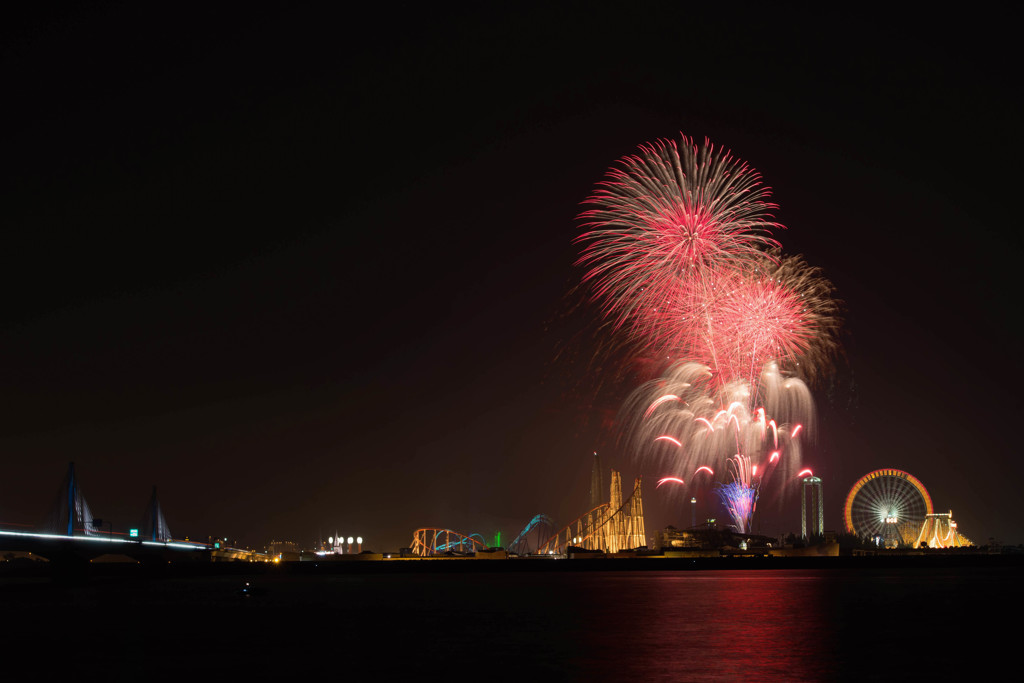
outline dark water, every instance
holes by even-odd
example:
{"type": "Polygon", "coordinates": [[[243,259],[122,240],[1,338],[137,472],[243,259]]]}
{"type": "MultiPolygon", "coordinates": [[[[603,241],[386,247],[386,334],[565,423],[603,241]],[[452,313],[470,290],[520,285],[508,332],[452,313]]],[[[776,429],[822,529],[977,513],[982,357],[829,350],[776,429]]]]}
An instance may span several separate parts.
{"type": "Polygon", "coordinates": [[[21,658],[52,674],[96,672],[105,680],[205,678],[209,675],[248,677],[374,675],[386,680],[405,675],[574,680],[873,680],[990,678],[1019,653],[1014,649],[1024,591],[1019,568],[979,569],[805,570],[374,575],[260,576],[252,580],[261,593],[247,598],[239,592],[245,576],[88,581],[83,584],[55,584],[41,579],[0,581],[3,650],[9,664],[21,658]]]}

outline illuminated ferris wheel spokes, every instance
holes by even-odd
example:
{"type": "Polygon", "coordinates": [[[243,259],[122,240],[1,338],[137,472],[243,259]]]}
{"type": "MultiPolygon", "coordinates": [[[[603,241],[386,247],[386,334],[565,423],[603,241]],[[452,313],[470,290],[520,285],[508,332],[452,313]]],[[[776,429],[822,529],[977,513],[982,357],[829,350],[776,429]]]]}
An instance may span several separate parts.
{"type": "Polygon", "coordinates": [[[845,503],[844,514],[847,531],[862,537],[882,538],[887,545],[899,542],[909,543],[914,541],[910,537],[924,522],[927,515],[933,512],[930,496],[920,481],[903,470],[886,469],[872,472],[864,476],[851,488],[845,503]]]}

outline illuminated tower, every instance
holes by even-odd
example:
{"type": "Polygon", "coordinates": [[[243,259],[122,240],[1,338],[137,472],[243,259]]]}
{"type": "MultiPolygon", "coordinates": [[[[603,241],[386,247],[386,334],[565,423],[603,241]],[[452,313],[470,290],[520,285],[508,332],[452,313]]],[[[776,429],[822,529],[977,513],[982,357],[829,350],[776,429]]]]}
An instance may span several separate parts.
{"type": "Polygon", "coordinates": [[[627,519],[628,528],[627,532],[629,548],[633,548],[646,547],[647,543],[645,529],[643,507],[641,489],[641,478],[635,479],[633,495],[630,500],[630,513],[627,519]]]}
{"type": "Polygon", "coordinates": [[[804,540],[808,539],[808,526],[811,527],[810,536],[819,536],[823,534],[823,518],[822,483],[820,478],[813,476],[808,476],[803,479],[801,502],[802,526],[802,536],[804,540]],[[812,516],[809,524],[808,515],[808,506],[812,516]],[[807,504],[810,498],[810,505],[807,504]]]}
{"type": "Polygon", "coordinates": [[[613,469],[611,473],[610,500],[608,512],[611,516],[608,524],[609,530],[607,552],[615,553],[623,549],[625,545],[625,527],[623,517],[621,513],[622,499],[621,474],[613,469]]]}
{"type": "Polygon", "coordinates": [[[590,509],[595,508],[603,502],[603,477],[598,454],[595,452],[591,475],[590,498],[590,509]]]}

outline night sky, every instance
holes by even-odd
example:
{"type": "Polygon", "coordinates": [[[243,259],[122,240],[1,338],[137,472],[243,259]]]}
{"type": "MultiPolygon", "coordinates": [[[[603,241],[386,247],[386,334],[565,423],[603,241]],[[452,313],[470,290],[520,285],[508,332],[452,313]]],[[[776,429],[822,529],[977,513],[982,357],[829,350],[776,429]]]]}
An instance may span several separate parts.
{"type": "MultiPolygon", "coordinates": [[[[376,551],[408,545],[414,528],[436,525],[510,539],[537,512],[567,523],[585,511],[594,450],[628,482],[643,474],[648,530],[690,523],[683,493],[653,489],[659,473],[618,446],[614,418],[634,379],[593,354],[602,344],[594,310],[574,294],[580,204],[615,160],[658,137],[707,137],[753,165],[773,189],[785,252],[803,254],[832,280],[844,307],[843,354],[831,379],[817,388],[818,438],[803,459],[825,482],[826,528],[840,529],[842,500],[857,477],[882,466],[909,470],[975,542],[1024,543],[1019,513],[1024,467],[1016,433],[1022,378],[1020,355],[1020,105],[1014,16],[915,15],[738,5],[716,12],[688,3],[655,3],[627,11],[584,3],[553,7],[393,4],[377,11],[134,6],[89,4],[8,14],[1,20],[3,315],[0,321],[0,523],[36,524],[44,519],[71,460],[93,512],[122,530],[137,524],[155,484],[175,537],[226,536],[259,548],[274,538],[312,545],[320,535],[362,535],[376,551]]],[[[796,495],[787,510],[764,512],[762,532],[800,531],[796,495]]]]}

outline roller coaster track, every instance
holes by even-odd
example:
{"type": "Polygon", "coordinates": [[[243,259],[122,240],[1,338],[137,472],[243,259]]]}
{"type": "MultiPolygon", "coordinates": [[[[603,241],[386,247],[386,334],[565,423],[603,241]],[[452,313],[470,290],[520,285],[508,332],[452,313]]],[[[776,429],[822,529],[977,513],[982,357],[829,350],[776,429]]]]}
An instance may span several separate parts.
{"type": "Polygon", "coordinates": [[[470,553],[485,549],[489,548],[480,534],[465,535],[450,529],[436,528],[421,528],[414,531],[411,547],[413,554],[422,557],[427,557],[441,555],[449,553],[470,553]]]}
{"type": "MultiPolygon", "coordinates": [[[[610,501],[597,506],[537,544],[536,554],[551,555],[565,555],[573,547],[611,553],[646,546],[640,478],[636,479],[630,496],[623,501],[620,473],[612,469],[610,501]]],[[[419,558],[450,554],[468,554],[489,549],[481,534],[463,534],[447,528],[426,527],[414,531],[410,552],[419,558]]],[[[555,527],[547,515],[537,514],[505,549],[519,555],[531,554],[527,537],[535,533],[539,541],[545,531],[555,527]]]]}
{"type": "MultiPolygon", "coordinates": [[[[646,545],[642,501],[640,490],[640,479],[636,479],[632,494],[618,508],[612,511],[611,503],[604,503],[594,508],[558,531],[538,547],[538,554],[565,555],[571,546],[607,552],[615,552],[646,545]]],[[[613,471],[613,477],[618,474],[613,471]]]]}
{"type": "MultiPolygon", "coordinates": [[[[533,517],[516,538],[507,545],[506,549],[510,552],[520,555],[525,555],[530,553],[528,541],[530,534],[534,532],[544,532],[546,528],[548,534],[554,528],[554,524],[549,516],[545,514],[538,514],[533,517]]],[[[539,538],[546,538],[546,536],[542,536],[539,538]]]]}

